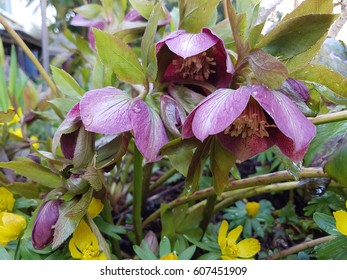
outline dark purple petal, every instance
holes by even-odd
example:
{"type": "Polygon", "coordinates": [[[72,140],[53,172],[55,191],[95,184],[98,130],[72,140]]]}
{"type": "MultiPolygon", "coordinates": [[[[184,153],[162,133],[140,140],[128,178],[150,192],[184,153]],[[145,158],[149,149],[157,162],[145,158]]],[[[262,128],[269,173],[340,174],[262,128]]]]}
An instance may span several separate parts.
{"type": "Polygon", "coordinates": [[[133,99],[125,92],[113,87],[105,87],[107,88],[97,89],[89,91],[85,94],[80,102],[81,119],[87,131],[106,134],[115,134],[131,130],[132,126],[129,113],[131,109],[133,99]]]}
{"type": "Polygon", "coordinates": [[[65,134],[61,135],[60,142],[62,152],[65,158],[69,159],[73,159],[74,154],[76,146],[77,140],[79,133],[79,129],[69,134],[65,134]]]}
{"type": "Polygon", "coordinates": [[[52,242],[53,238],[54,231],[54,227],[59,217],[59,208],[63,201],[58,199],[50,200],[44,203],[39,210],[33,225],[32,234],[32,241],[34,249],[42,250],[52,242]]]}
{"type": "Polygon", "coordinates": [[[309,98],[310,96],[309,91],[306,85],[302,82],[298,80],[290,78],[288,78],[285,83],[286,85],[290,87],[292,91],[298,93],[296,94],[300,95],[302,99],[306,102],[309,98]]]}
{"type": "Polygon", "coordinates": [[[279,130],[288,138],[292,140],[293,143],[287,147],[288,141],[283,142],[283,137],[278,136],[278,139],[275,139],[276,144],[282,151],[282,152],[292,160],[296,162],[301,160],[311,141],[314,137],[316,133],[316,127],[309,121],[289,98],[279,92],[275,91],[272,92],[263,86],[258,85],[254,85],[252,91],[252,95],[274,121],[279,130]]]}
{"type": "MultiPolygon", "coordinates": [[[[68,135],[78,130],[81,125],[81,119],[80,114],[79,103],[77,103],[68,113],[65,119],[60,125],[55,133],[54,138],[53,136],[52,147],[53,153],[55,153],[58,146],[59,142],[61,142],[61,139],[64,134],[68,134],[68,135]]],[[[62,150],[66,149],[65,150],[65,151],[73,149],[74,151],[74,146],[73,148],[68,147],[69,143],[64,143],[68,145],[62,145],[62,150]]],[[[70,140],[67,142],[71,142],[70,140]]]]}
{"type": "Polygon", "coordinates": [[[186,116],[186,114],[182,106],[178,103],[172,98],[166,95],[162,95],[160,98],[160,104],[161,108],[160,111],[160,115],[167,129],[175,136],[180,137],[181,135],[180,131],[179,130],[182,126],[185,120],[186,116]]]}
{"type": "Polygon", "coordinates": [[[254,134],[243,139],[242,136],[233,137],[228,134],[221,132],[218,136],[219,141],[234,155],[238,162],[242,162],[264,151],[273,146],[274,142],[271,137],[264,137],[262,138],[254,134]]]}
{"type": "Polygon", "coordinates": [[[197,108],[192,124],[192,130],[197,139],[202,141],[210,135],[214,135],[219,133],[226,129],[244,110],[246,107],[250,97],[250,91],[248,87],[244,87],[236,90],[228,89],[219,89],[214,93],[212,98],[202,104],[197,108]]]}
{"type": "Polygon", "coordinates": [[[148,106],[144,101],[139,99],[135,101],[132,106],[131,117],[135,143],[137,147],[148,163],[149,162],[158,161],[161,157],[158,156],[158,153],[161,147],[165,145],[169,141],[166,133],[165,128],[157,112],[148,106]]]}

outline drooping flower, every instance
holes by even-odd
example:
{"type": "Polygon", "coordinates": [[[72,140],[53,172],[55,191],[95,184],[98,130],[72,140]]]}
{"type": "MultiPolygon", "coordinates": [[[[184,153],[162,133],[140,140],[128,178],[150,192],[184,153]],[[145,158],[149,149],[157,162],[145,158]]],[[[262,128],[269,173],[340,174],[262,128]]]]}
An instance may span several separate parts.
{"type": "Polygon", "coordinates": [[[15,240],[19,238],[23,232],[26,226],[26,221],[24,217],[17,214],[4,212],[0,212],[0,245],[5,246],[10,241],[15,240]]]}
{"type": "Polygon", "coordinates": [[[74,26],[88,27],[88,37],[90,44],[93,49],[95,49],[95,38],[92,29],[95,28],[100,30],[104,30],[107,22],[105,19],[101,18],[92,19],[88,19],[77,13],[71,21],[70,24],[74,26]]]}
{"type": "Polygon", "coordinates": [[[106,256],[105,253],[100,251],[99,245],[97,239],[95,235],[85,221],[82,219],[74,232],[72,237],[69,242],[69,249],[72,257],[77,259],[86,260],[106,260],[106,256]]]}
{"type": "Polygon", "coordinates": [[[178,260],[178,257],[176,253],[174,252],[170,252],[172,253],[169,253],[161,257],[160,260],[178,260]]]}
{"type": "Polygon", "coordinates": [[[275,145],[289,158],[295,162],[301,161],[308,147],[316,132],[315,126],[307,119],[290,99],[278,91],[271,91],[267,88],[261,85],[252,85],[242,87],[236,90],[230,89],[219,89],[204,99],[190,114],[187,118],[183,126],[182,133],[183,138],[189,138],[194,136],[203,142],[210,135],[217,135],[221,143],[234,154],[237,160],[241,162],[275,145]]]}
{"type": "MultiPolygon", "coordinates": [[[[347,236],[347,212],[342,210],[337,211],[333,212],[334,217],[336,221],[336,227],[339,232],[347,236]]],[[[347,207],[347,200],[346,202],[346,209],[347,207]]]]}
{"type": "Polygon", "coordinates": [[[92,90],[87,92],[80,101],[80,114],[83,124],[87,131],[105,134],[117,134],[129,131],[133,133],[136,146],[148,162],[152,162],[161,158],[158,155],[160,148],[168,142],[168,138],[162,120],[157,112],[140,99],[133,99],[125,92],[113,87],[107,87],[105,88],[92,90]]]}
{"type": "Polygon", "coordinates": [[[8,212],[12,211],[14,206],[15,200],[13,194],[9,190],[4,187],[0,187],[0,212],[8,212]]]}
{"type": "Polygon", "coordinates": [[[58,199],[54,199],[45,202],[40,208],[37,215],[33,225],[32,234],[32,242],[35,249],[41,250],[48,246],[53,240],[54,232],[54,227],[59,217],[59,208],[63,201],[58,199]]]}
{"type": "Polygon", "coordinates": [[[239,242],[237,242],[243,229],[241,225],[232,230],[228,234],[228,222],[225,220],[223,220],[220,227],[218,235],[218,243],[220,247],[221,253],[221,258],[224,260],[249,259],[255,256],[259,252],[261,248],[260,244],[258,240],[254,238],[247,238],[239,242]]]}
{"type": "Polygon", "coordinates": [[[231,80],[234,69],[231,61],[228,55],[222,40],[208,28],[203,28],[200,33],[188,33],[183,30],[179,30],[172,33],[156,44],[156,48],[158,63],[158,79],[162,82],[177,82],[182,80],[207,82],[217,87],[224,87],[228,86],[231,80]]]}
{"type": "Polygon", "coordinates": [[[245,206],[245,210],[246,210],[248,216],[251,217],[255,217],[258,213],[260,205],[258,202],[247,202],[245,206]]]}

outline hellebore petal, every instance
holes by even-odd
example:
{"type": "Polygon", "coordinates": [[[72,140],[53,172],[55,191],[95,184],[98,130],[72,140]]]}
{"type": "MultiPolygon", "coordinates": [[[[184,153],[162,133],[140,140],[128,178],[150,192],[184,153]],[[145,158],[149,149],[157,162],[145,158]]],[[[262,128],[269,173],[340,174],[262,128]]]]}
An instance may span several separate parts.
{"type": "Polygon", "coordinates": [[[277,91],[271,91],[264,87],[259,85],[254,85],[252,91],[252,96],[269,115],[274,121],[279,130],[274,135],[274,142],[286,156],[295,162],[301,161],[311,141],[314,137],[316,133],[316,127],[309,121],[289,98],[277,91]]]}
{"type": "Polygon", "coordinates": [[[129,113],[132,105],[132,98],[127,93],[112,87],[107,87],[105,88],[92,90],[87,92],[80,101],[80,109],[82,121],[87,131],[105,134],[115,134],[131,130],[132,126],[129,113]]]}
{"type": "Polygon", "coordinates": [[[182,106],[178,103],[172,98],[166,95],[162,95],[160,98],[160,104],[161,108],[160,111],[160,115],[167,129],[175,136],[179,137],[182,135],[181,134],[179,130],[182,126],[185,120],[186,116],[186,114],[182,106]]]}
{"type": "Polygon", "coordinates": [[[132,8],[133,9],[130,9],[128,13],[125,15],[123,20],[126,21],[134,22],[137,21],[147,21],[143,16],[138,13],[138,11],[132,8]]]}
{"type": "Polygon", "coordinates": [[[76,144],[78,134],[78,130],[82,124],[81,122],[79,104],[78,102],[68,113],[64,121],[60,125],[54,135],[52,143],[52,147],[53,153],[55,153],[60,141],[62,151],[65,157],[69,159],[72,159],[74,152],[76,144]]]}
{"type": "Polygon", "coordinates": [[[182,30],[175,31],[156,44],[156,49],[158,61],[158,79],[167,82],[178,82],[182,80],[190,80],[203,82],[207,82],[217,87],[226,87],[230,82],[234,69],[230,58],[225,48],[223,41],[215,34],[207,28],[203,28],[200,33],[188,33],[182,30]]]}
{"type": "Polygon", "coordinates": [[[44,203],[41,207],[35,219],[32,231],[32,242],[35,249],[41,250],[50,244],[53,240],[54,231],[54,227],[59,217],[59,208],[63,201],[55,198],[54,200],[50,200],[44,203]]]}
{"type": "Polygon", "coordinates": [[[199,140],[203,141],[210,135],[218,134],[224,130],[242,113],[246,106],[250,97],[250,92],[244,88],[237,89],[239,90],[225,89],[220,89],[206,98],[198,105],[188,117],[184,125],[184,132],[183,137],[188,139],[189,131],[189,123],[191,120],[191,128],[193,133],[199,140]]]}
{"type": "Polygon", "coordinates": [[[290,88],[293,92],[295,92],[299,95],[300,95],[302,99],[306,102],[309,98],[310,96],[309,91],[306,85],[302,82],[298,80],[290,78],[287,78],[285,82],[285,86],[290,88]]]}
{"type": "Polygon", "coordinates": [[[159,150],[163,146],[168,142],[168,138],[166,133],[165,128],[159,115],[155,110],[151,108],[142,100],[138,99],[139,100],[134,101],[132,106],[131,115],[132,127],[134,134],[135,143],[137,147],[148,163],[161,159],[158,155],[159,150]]]}

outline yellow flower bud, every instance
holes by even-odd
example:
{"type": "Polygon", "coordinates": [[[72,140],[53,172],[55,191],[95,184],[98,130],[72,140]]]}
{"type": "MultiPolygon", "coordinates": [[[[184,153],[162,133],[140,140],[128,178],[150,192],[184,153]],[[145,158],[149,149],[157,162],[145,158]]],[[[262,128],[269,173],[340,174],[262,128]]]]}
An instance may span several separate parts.
{"type": "Polygon", "coordinates": [[[16,240],[19,236],[20,237],[26,226],[26,222],[25,218],[19,215],[12,213],[11,213],[4,212],[0,213],[0,245],[5,246],[8,242],[12,240],[16,240]]]}
{"type": "Polygon", "coordinates": [[[254,217],[258,214],[259,208],[260,207],[259,203],[255,202],[248,202],[245,207],[246,211],[247,211],[247,215],[250,217],[254,217]]]}
{"type": "Polygon", "coordinates": [[[4,187],[0,187],[0,212],[5,212],[12,211],[14,206],[15,200],[12,193],[4,187]]]}
{"type": "Polygon", "coordinates": [[[178,260],[178,256],[174,253],[176,252],[171,253],[167,254],[160,258],[160,260],[178,260]]]}

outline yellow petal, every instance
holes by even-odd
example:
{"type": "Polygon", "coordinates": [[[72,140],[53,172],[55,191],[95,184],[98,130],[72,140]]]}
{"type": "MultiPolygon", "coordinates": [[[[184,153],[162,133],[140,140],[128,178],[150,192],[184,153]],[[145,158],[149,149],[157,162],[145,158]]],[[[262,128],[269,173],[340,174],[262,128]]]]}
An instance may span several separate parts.
{"type": "Polygon", "coordinates": [[[26,222],[25,218],[19,215],[12,213],[3,212],[1,213],[0,214],[0,243],[6,245],[9,241],[14,240],[15,240],[20,237],[26,226],[26,222]]]}
{"type": "Polygon", "coordinates": [[[258,214],[259,208],[260,207],[259,203],[255,202],[248,202],[245,207],[247,214],[250,217],[254,217],[258,214]]]}
{"type": "Polygon", "coordinates": [[[334,217],[336,221],[336,227],[339,232],[345,235],[347,235],[347,213],[346,211],[338,210],[340,211],[333,212],[334,217]]]}
{"type": "Polygon", "coordinates": [[[15,200],[13,194],[9,190],[4,187],[0,187],[0,212],[3,212],[12,211],[14,206],[15,200]]]}
{"type": "Polygon", "coordinates": [[[218,245],[219,243],[220,247],[223,240],[225,244],[226,234],[227,236],[228,226],[229,226],[227,221],[225,220],[223,220],[220,226],[220,227],[218,235],[218,245]]]}
{"type": "Polygon", "coordinates": [[[104,252],[103,252],[99,255],[98,260],[107,260],[107,258],[104,252]]]}
{"type": "Polygon", "coordinates": [[[84,220],[82,219],[76,229],[70,242],[74,242],[74,243],[78,250],[82,251],[85,247],[92,245],[93,246],[94,245],[98,246],[98,244],[97,240],[95,236],[92,232],[90,228],[84,220]]]}
{"type": "Polygon", "coordinates": [[[239,250],[239,257],[247,259],[252,257],[257,254],[260,250],[261,248],[260,244],[258,240],[254,238],[248,238],[241,241],[237,244],[237,246],[239,250]]]}
{"type": "Polygon", "coordinates": [[[103,202],[102,204],[101,200],[93,198],[90,204],[89,205],[88,210],[88,214],[93,218],[94,218],[100,214],[104,207],[103,202]]]}
{"type": "Polygon", "coordinates": [[[228,256],[224,255],[222,255],[221,258],[223,260],[235,260],[238,258],[232,258],[228,256]]]}
{"type": "Polygon", "coordinates": [[[176,254],[174,253],[170,253],[166,255],[164,255],[164,256],[159,259],[161,260],[178,260],[178,258],[176,254]]]}
{"type": "Polygon", "coordinates": [[[229,233],[227,237],[229,243],[236,243],[243,229],[244,228],[240,225],[231,231],[229,233]]]}

